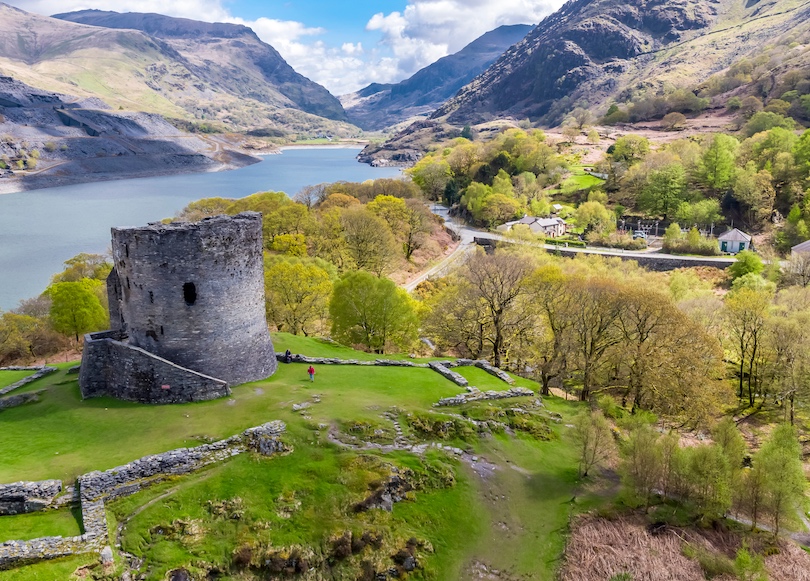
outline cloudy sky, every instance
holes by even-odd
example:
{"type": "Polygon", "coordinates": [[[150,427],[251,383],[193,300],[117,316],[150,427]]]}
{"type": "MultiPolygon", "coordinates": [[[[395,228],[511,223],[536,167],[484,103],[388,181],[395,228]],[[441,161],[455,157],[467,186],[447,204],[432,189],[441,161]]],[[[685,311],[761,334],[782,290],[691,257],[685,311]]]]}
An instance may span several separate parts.
{"type": "Polygon", "coordinates": [[[24,10],[47,15],[91,8],[124,12],[155,12],[198,20],[233,22],[249,25],[266,42],[274,46],[297,71],[327,87],[335,95],[352,92],[372,82],[395,82],[405,78],[441,57],[457,51],[482,34],[503,24],[535,24],[562,4],[563,0],[294,0],[286,1],[256,0],[2,0],[24,10]]]}

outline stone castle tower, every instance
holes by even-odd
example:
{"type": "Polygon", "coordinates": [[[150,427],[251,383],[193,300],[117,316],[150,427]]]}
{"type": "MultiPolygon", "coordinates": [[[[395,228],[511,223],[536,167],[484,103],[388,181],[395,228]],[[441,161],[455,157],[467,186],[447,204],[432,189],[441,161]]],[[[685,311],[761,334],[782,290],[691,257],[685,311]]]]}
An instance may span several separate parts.
{"type": "Polygon", "coordinates": [[[111,324],[111,331],[86,335],[80,375],[80,387],[85,398],[107,395],[121,399],[152,403],[173,403],[213,399],[231,394],[228,386],[266,378],[274,373],[277,363],[266,321],[262,245],[262,219],[259,213],[247,212],[234,216],[220,216],[193,223],[151,224],[145,227],[112,229],[113,269],[107,281],[111,324]]]}

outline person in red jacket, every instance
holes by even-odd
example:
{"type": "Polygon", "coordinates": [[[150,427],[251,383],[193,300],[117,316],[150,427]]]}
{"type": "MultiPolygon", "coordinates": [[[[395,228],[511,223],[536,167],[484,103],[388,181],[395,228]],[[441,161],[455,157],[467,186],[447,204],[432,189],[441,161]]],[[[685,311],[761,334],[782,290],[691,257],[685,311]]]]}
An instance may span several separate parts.
{"type": "Polygon", "coordinates": [[[315,369],[314,368],[311,364],[307,370],[308,375],[309,373],[310,381],[313,382],[314,382],[315,369]]]}

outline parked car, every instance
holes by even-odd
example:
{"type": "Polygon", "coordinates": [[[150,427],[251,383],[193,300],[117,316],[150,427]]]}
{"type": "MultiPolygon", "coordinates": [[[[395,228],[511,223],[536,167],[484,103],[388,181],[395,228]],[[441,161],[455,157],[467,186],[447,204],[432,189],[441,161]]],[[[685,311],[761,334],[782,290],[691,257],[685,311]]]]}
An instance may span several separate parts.
{"type": "Polygon", "coordinates": [[[633,234],[633,239],[642,239],[647,240],[647,237],[648,239],[647,233],[641,230],[635,230],[633,234]]]}

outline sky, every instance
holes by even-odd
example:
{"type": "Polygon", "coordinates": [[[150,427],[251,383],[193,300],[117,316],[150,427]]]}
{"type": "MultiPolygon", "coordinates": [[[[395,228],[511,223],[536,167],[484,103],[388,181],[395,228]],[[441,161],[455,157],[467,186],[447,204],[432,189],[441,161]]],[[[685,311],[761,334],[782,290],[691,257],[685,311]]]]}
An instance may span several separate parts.
{"type": "Polygon", "coordinates": [[[454,53],[489,30],[508,24],[536,24],[563,4],[562,0],[221,0],[1,0],[26,11],[47,15],[83,9],[113,10],[119,12],[154,12],[197,20],[240,23],[251,27],[261,39],[274,47],[300,73],[321,84],[336,95],[353,92],[373,82],[384,83],[400,81],[442,57],[454,53]]]}

